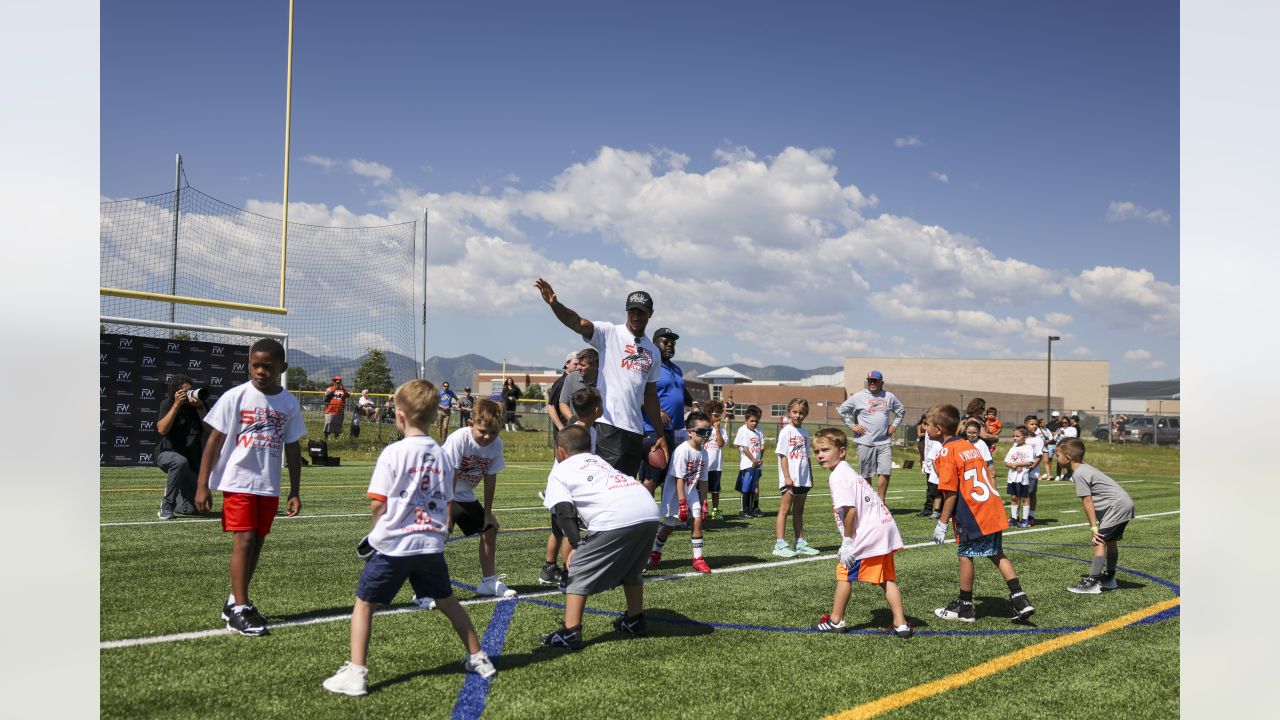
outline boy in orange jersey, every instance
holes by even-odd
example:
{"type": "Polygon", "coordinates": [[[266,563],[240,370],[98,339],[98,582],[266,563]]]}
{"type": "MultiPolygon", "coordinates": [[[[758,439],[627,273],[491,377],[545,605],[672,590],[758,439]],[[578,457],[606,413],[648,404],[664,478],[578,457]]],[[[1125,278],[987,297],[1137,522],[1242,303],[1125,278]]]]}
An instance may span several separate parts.
{"type": "Polygon", "coordinates": [[[979,451],[965,437],[956,435],[961,412],[953,405],[936,405],[927,412],[927,431],[931,439],[944,443],[934,463],[943,500],[941,515],[933,535],[934,543],[944,543],[948,522],[954,517],[959,559],[959,597],[944,608],[935,609],[935,614],[943,619],[971,622],[975,620],[973,601],[974,557],[987,557],[995,564],[1008,585],[1014,622],[1026,621],[1035,611],[1022,588],[1012,564],[1002,551],[1002,532],[1009,527],[1002,501],[979,451]]]}

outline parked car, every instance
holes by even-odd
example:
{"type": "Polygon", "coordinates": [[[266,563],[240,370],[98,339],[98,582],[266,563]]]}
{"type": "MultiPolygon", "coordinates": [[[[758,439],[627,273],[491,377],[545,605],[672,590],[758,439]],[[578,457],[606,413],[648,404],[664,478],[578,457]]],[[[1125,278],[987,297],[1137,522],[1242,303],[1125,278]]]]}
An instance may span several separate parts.
{"type": "Polygon", "coordinates": [[[1180,417],[1133,417],[1126,424],[1126,441],[1144,444],[1180,444],[1180,417]]]}

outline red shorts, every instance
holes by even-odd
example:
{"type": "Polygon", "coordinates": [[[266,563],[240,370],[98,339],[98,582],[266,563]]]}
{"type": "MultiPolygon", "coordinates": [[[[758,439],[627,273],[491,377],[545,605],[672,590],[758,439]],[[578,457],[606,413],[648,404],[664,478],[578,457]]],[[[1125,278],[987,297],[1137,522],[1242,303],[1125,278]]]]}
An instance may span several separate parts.
{"type": "Polygon", "coordinates": [[[265,537],[269,533],[278,509],[279,496],[263,496],[246,493],[223,492],[222,525],[224,531],[229,532],[254,531],[259,537],[265,537]]]}
{"type": "Polygon", "coordinates": [[[876,585],[880,585],[887,581],[896,581],[896,572],[892,553],[885,555],[866,558],[855,561],[853,568],[846,568],[843,563],[837,563],[836,578],[838,582],[851,582],[858,581],[876,585]]]}

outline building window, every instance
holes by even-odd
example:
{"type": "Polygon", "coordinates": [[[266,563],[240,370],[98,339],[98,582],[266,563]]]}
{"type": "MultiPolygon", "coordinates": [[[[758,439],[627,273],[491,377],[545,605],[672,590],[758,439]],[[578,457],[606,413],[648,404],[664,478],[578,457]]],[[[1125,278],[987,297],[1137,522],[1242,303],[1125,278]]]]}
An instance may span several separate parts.
{"type": "Polygon", "coordinates": [[[714,383],[711,387],[711,395],[712,399],[716,400],[720,400],[722,395],[722,386],[714,383]]]}
{"type": "Polygon", "coordinates": [[[770,412],[771,416],[778,417],[785,416],[787,409],[787,403],[772,403],[770,407],[770,412]]]}

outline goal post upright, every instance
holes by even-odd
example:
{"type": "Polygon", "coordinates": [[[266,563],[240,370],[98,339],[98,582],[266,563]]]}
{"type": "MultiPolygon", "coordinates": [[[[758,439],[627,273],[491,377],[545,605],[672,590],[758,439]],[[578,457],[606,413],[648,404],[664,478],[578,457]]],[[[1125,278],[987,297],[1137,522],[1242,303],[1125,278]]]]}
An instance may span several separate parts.
{"type": "Polygon", "coordinates": [[[292,74],[293,42],[294,0],[290,0],[289,7],[287,53],[284,149],[283,202],[281,229],[281,248],[279,294],[279,308],[285,308],[286,274],[288,230],[289,180],[290,163],[292,74]]]}

